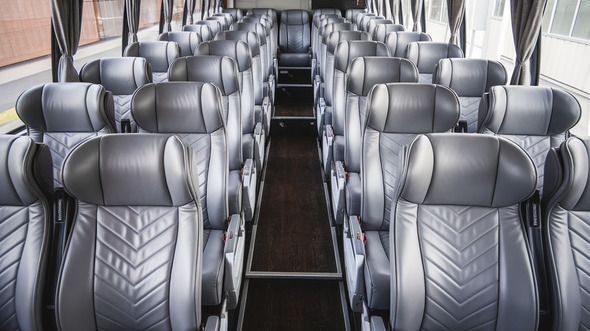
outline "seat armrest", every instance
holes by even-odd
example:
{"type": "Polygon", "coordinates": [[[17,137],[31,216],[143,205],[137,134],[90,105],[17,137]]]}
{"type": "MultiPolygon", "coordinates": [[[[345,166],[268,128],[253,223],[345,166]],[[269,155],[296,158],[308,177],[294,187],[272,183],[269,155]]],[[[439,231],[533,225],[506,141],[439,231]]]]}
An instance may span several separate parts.
{"type": "Polygon", "coordinates": [[[322,136],[325,124],[326,126],[325,119],[325,111],[326,105],[325,101],[323,97],[318,97],[318,101],[316,106],[315,109],[316,123],[317,125],[318,137],[322,137],[322,136]]]}
{"type": "Polygon", "coordinates": [[[330,125],[325,125],[325,128],[323,132],[322,139],[322,158],[324,173],[329,175],[331,166],[333,151],[332,153],[333,147],[333,142],[334,138],[332,126],[330,125]]]}
{"type": "Polygon", "coordinates": [[[233,214],[230,219],[229,225],[226,234],[226,238],[224,250],[225,261],[224,288],[225,296],[227,300],[227,309],[233,309],[236,307],[239,296],[241,284],[244,256],[245,236],[243,220],[239,214],[233,214]]]}
{"type": "Polygon", "coordinates": [[[243,203],[243,187],[244,183],[240,174],[240,171],[238,169],[230,171],[228,181],[228,205],[230,214],[240,213],[244,206],[243,203]]]}
{"type": "MultiPolygon", "coordinates": [[[[268,77],[268,84],[270,101],[271,105],[275,106],[274,105],[274,101],[276,100],[275,92],[276,94],[276,86],[275,82],[276,82],[274,74],[271,73],[268,77]]],[[[273,115],[272,112],[271,115],[273,115]]]]}
{"type": "Polygon", "coordinates": [[[365,251],[364,242],[364,236],[359,222],[359,218],[355,216],[350,216],[348,222],[347,233],[343,234],[345,235],[343,244],[346,275],[347,286],[349,293],[349,297],[351,309],[355,312],[362,312],[363,302],[365,297],[364,274],[365,251]]]}
{"type": "Polygon", "coordinates": [[[270,133],[270,129],[272,117],[272,105],[271,101],[269,97],[265,97],[262,102],[263,124],[264,131],[267,138],[270,133]]]}
{"type": "Polygon", "coordinates": [[[370,331],[386,331],[386,328],[382,318],[380,317],[382,316],[371,316],[370,319],[370,331]]]}
{"type": "Polygon", "coordinates": [[[331,194],[333,214],[337,224],[342,224],[344,215],[344,203],[346,180],[347,175],[342,162],[341,161],[332,162],[332,164],[330,175],[330,180],[331,194]]]}
{"type": "Polygon", "coordinates": [[[207,319],[204,331],[219,331],[220,329],[220,320],[218,316],[209,316],[207,319]]]}
{"type": "Polygon", "coordinates": [[[265,151],[265,135],[264,130],[261,123],[256,123],[254,130],[254,150],[255,162],[256,162],[255,166],[258,174],[262,171],[264,157],[265,151]]]}
{"type": "Polygon", "coordinates": [[[243,208],[246,221],[251,221],[253,217],[254,213],[255,206],[256,200],[256,192],[257,174],[255,164],[252,159],[247,159],[242,170],[242,188],[243,208]]]}
{"type": "Polygon", "coordinates": [[[359,173],[349,172],[347,177],[345,189],[345,198],[346,200],[343,204],[346,208],[347,215],[360,215],[361,195],[362,187],[359,173]]]}

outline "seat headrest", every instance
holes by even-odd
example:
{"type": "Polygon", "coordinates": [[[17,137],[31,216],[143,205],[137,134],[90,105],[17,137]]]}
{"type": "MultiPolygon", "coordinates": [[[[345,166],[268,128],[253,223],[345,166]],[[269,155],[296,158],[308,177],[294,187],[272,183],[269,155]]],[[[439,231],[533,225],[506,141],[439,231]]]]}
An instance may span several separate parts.
{"type": "Polygon", "coordinates": [[[94,60],[85,64],[80,71],[80,77],[81,81],[104,85],[103,86],[115,95],[131,95],[139,87],[145,84],[152,82],[152,75],[150,66],[145,58],[141,57],[122,57],[120,58],[105,58],[94,60]]]}
{"type": "Polygon", "coordinates": [[[380,25],[385,24],[393,24],[393,21],[388,19],[374,19],[369,21],[368,26],[367,32],[368,32],[372,35],[373,35],[375,28],[380,25]]]}
{"type": "Polygon", "coordinates": [[[357,57],[368,56],[389,56],[389,51],[384,43],[372,41],[353,40],[351,41],[341,41],[337,46],[334,55],[334,63],[335,69],[344,72],[348,72],[353,59],[357,57]]]}
{"type": "Polygon", "coordinates": [[[9,135],[0,135],[0,181],[3,185],[0,185],[0,205],[15,206],[27,206],[38,200],[37,193],[32,190],[30,179],[32,175],[30,172],[33,168],[34,141],[28,137],[9,135]]]}
{"type": "Polygon", "coordinates": [[[196,33],[201,37],[202,41],[207,41],[213,39],[213,34],[211,29],[208,25],[204,24],[193,24],[191,25],[187,25],[183,26],[183,31],[195,32],[196,33]]]}
{"type": "Polygon", "coordinates": [[[219,88],[222,95],[227,96],[239,91],[239,85],[237,80],[238,70],[237,65],[233,59],[227,56],[205,55],[199,55],[180,58],[173,62],[169,69],[168,76],[169,81],[182,81],[205,82],[211,83],[215,85],[219,88]]]}
{"type": "Polygon", "coordinates": [[[230,31],[225,31],[219,32],[215,38],[215,40],[241,40],[247,43],[250,48],[251,55],[254,57],[260,55],[260,48],[259,39],[257,35],[252,31],[238,30],[234,30],[230,31]]]}
{"type": "Polygon", "coordinates": [[[313,12],[313,17],[315,17],[324,14],[333,14],[339,16],[341,16],[341,12],[339,9],[333,8],[321,8],[317,9],[314,9],[313,12]]]}
{"type": "Polygon", "coordinates": [[[463,51],[456,45],[448,43],[430,42],[413,42],[408,45],[407,50],[406,57],[415,63],[420,73],[426,73],[428,74],[433,73],[435,67],[441,58],[463,58],[464,56],[463,51]]]}
{"type": "Polygon", "coordinates": [[[195,55],[215,55],[228,56],[234,59],[238,66],[239,71],[243,72],[251,68],[252,65],[251,60],[251,55],[249,46],[244,42],[240,40],[217,40],[213,41],[207,41],[200,44],[197,48],[195,55]]]}
{"type": "Polygon", "coordinates": [[[395,24],[391,23],[392,24],[380,24],[376,26],[372,36],[374,41],[380,41],[384,42],[387,34],[391,32],[394,32],[405,31],[405,29],[403,25],[399,24],[395,24]]]}
{"type": "Polygon", "coordinates": [[[566,188],[565,194],[561,199],[560,203],[566,210],[583,211],[590,211],[590,138],[586,137],[575,137],[568,140],[562,144],[561,151],[564,161],[566,178],[565,182],[566,188]]]}
{"type": "Polygon", "coordinates": [[[323,44],[326,44],[329,34],[335,31],[351,31],[355,30],[355,26],[352,23],[348,22],[343,22],[339,23],[330,23],[322,27],[320,30],[321,35],[323,44]]]}
{"type": "Polygon", "coordinates": [[[215,21],[219,22],[220,26],[220,28],[219,32],[223,31],[224,30],[228,27],[229,27],[229,23],[226,19],[225,17],[219,16],[211,16],[207,18],[204,20],[211,21],[215,21]]]}
{"type": "Polygon", "coordinates": [[[329,18],[340,18],[341,16],[334,14],[321,14],[317,16],[314,16],[313,19],[313,23],[316,28],[318,28],[321,26],[320,24],[324,19],[329,18]]]}
{"type": "Polygon", "coordinates": [[[334,54],[336,48],[339,42],[343,41],[354,40],[361,40],[370,41],[370,37],[368,33],[363,31],[334,31],[328,35],[326,42],[327,52],[331,54],[334,54]]]}
{"type": "Polygon", "coordinates": [[[246,22],[238,22],[240,23],[235,23],[231,25],[230,29],[231,31],[238,30],[252,31],[253,32],[257,35],[260,41],[260,44],[263,45],[267,44],[267,37],[266,39],[267,32],[265,28],[262,24],[258,23],[246,22]]]}
{"type": "Polygon", "coordinates": [[[222,30],[222,26],[220,22],[217,20],[212,20],[207,19],[203,20],[200,20],[195,23],[196,24],[202,24],[207,25],[210,27],[211,31],[211,37],[214,38],[216,34],[222,30]]]}
{"type": "Polygon", "coordinates": [[[64,186],[67,192],[75,198],[86,203],[105,206],[181,206],[198,199],[195,189],[197,174],[189,173],[192,167],[193,152],[176,136],[145,134],[119,134],[96,137],[80,145],[69,154],[65,160],[62,172],[64,186]]]}
{"type": "Polygon", "coordinates": [[[490,135],[445,133],[447,134],[430,134],[417,137],[410,145],[406,154],[405,170],[407,171],[401,194],[402,198],[412,203],[434,205],[454,205],[492,207],[496,208],[514,205],[528,198],[535,190],[537,186],[536,168],[527,153],[514,143],[506,139],[490,135]]]}
{"type": "Polygon", "coordinates": [[[19,96],[15,107],[19,117],[28,127],[43,132],[97,132],[106,127],[113,132],[106,113],[113,110],[112,98],[107,98],[105,89],[102,85],[87,83],[69,82],[67,83],[51,83],[34,86],[25,91],[19,96]]]}
{"type": "Polygon", "coordinates": [[[506,84],[507,76],[505,68],[500,62],[482,59],[450,58],[446,58],[440,60],[434,71],[434,75],[433,82],[439,84],[447,86],[454,90],[459,96],[466,97],[481,97],[483,93],[488,92],[492,86],[506,84]]]}
{"type": "Polygon", "coordinates": [[[487,115],[481,126],[497,134],[518,135],[531,135],[548,136],[563,133],[570,129],[579,121],[581,114],[581,108],[576,98],[567,92],[554,88],[534,86],[495,86],[490,88],[487,115]]]}
{"type": "Polygon", "coordinates": [[[239,21],[243,16],[244,18],[244,14],[241,9],[237,8],[225,8],[224,7],[223,12],[228,13],[233,16],[233,21],[235,22],[239,21]]]}
{"type": "Polygon", "coordinates": [[[399,57],[406,57],[407,53],[407,48],[409,44],[413,42],[424,41],[431,41],[431,38],[428,34],[420,32],[402,31],[398,32],[394,31],[387,34],[385,38],[385,42],[392,54],[392,56],[399,57]]]}
{"type": "Polygon", "coordinates": [[[179,57],[180,53],[179,47],[176,42],[168,41],[154,41],[150,42],[137,42],[129,44],[125,49],[123,53],[123,57],[142,57],[146,59],[151,66],[152,72],[166,72],[170,64],[175,59],[179,57]]]}
{"type": "Polygon", "coordinates": [[[407,82],[418,83],[418,72],[414,64],[410,61],[403,58],[381,57],[358,57],[353,60],[349,71],[347,87],[348,91],[360,96],[367,96],[372,87],[377,84],[384,83],[407,82]],[[382,69],[387,67],[387,71],[382,69]]]}
{"type": "Polygon", "coordinates": [[[367,118],[366,125],[371,128],[380,132],[391,133],[413,133],[413,134],[450,131],[458,121],[460,112],[460,103],[455,93],[447,87],[430,84],[404,83],[376,84],[368,95],[366,113],[367,118]]]}
{"type": "Polygon", "coordinates": [[[179,133],[202,134],[211,133],[223,128],[221,96],[218,88],[211,83],[195,82],[165,82],[156,84],[152,83],[141,87],[134,95],[131,102],[131,112],[138,126],[149,132],[158,133],[179,133]]]}
{"type": "Polygon", "coordinates": [[[198,33],[190,31],[175,31],[173,32],[165,32],[161,34],[158,38],[158,40],[163,41],[172,41],[176,42],[179,46],[180,50],[180,56],[188,56],[193,55],[195,50],[199,43],[203,41],[201,37],[198,33]]]}
{"type": "Polygon", "coordinates": [[[281,24],[294,25],[302,25],[310,23],[310,19],[309,15],[306,11],[302,10],[286,10],[281,12],[280,19],[281,24]]]}

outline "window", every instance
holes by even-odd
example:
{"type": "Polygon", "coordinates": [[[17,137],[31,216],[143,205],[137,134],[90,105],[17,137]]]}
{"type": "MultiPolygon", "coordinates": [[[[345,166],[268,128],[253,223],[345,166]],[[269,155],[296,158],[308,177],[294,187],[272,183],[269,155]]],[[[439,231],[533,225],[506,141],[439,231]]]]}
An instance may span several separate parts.
{"type": "Polygon", "coordinates": [[[425,32],[429,34],[432,37],[433,41],[442,42],[448,42],[450,35],[448,24],[447,4],[447,0],[426,0],[424,6],[425,13],[426,19],[426,27],[425,32]]]}
{"type": "Polygon", "coordinates": [[[504,10],[505,6],[505,0],[497,0],[495,4],[495,6],[493,14],[494,17],[503,17],[504,10]]]}
{"type": "Polygon", "coordinates": [[[590,18],[590,0],[548,0],[545,12],[545,16],[543,22],[543,32],[555,35],[586,40],[590,40],[590,25],[587,23],[590,18]]]}

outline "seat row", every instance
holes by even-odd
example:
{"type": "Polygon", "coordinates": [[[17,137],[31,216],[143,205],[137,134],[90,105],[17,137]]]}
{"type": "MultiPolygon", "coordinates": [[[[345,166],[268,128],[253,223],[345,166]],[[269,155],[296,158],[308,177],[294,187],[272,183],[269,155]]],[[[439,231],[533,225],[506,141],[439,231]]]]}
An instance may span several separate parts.
{"type": "MultiPolygon", "coordinates": [[[[504,234],[483,225],[491,214],[500,216],[507,211],[493,211],[511,204],[519,231],[518,248],[530,269],[526,271],[527,293],[515,291],[515,297],[503,298],[504,302],[524,296],[531,304],[517,308],[527,311],[527,318],[508,318],[505,323],[529,323],[527,329],[536,328],[540,312],[549,310],[545,279],[553,277],[544,272],[545,239],[541,235],[541,217],[545,218],[551,207],[538,207],[560,188],[562,177],[550,176],[550,189],[546,189],[546,166],[552,172],[560,163],[551,150],[560,146],[569,136],[569,129],[577,123],[581,115],[580,105],[572,95],[561,90],[542,87],[494,86],[485,94],[478,112],[478,134],[450,134],[416,138],[420,134],[452,132],[460,117],[460,102],[455,92],[446,86],[432,84],[388,83],[374,85],[367,94],[365,112],[359,112],[357,105],[347,110],[351,114],[344,137],[344,163],[336,163],[333,169],[332,192],[343,205],[343,245],[347,285],[351,308],[363,315],[363,328],[368,330],[372,313],[389,309],[391,326],[406,325],[406,316],[412,315],[411,326],[440,325],[450,329],[462,329],[493,320],[486,305],[497,311],[501,308],[496,295],[487,292],[503,291],[505,284],[489,278],[500,270],[489,273],[488,266],[499,264],[498,255],[489,256],[489,249],[501,247],[504,234]],[[516,174],[505,183],[518,182],[515,178],[527,178],[529,189],[511,202],[496,203],[495,199],[504,199],[519,189],[503,187],[504,179],[497,178],[516,174]],[[517,153],[527,165],[512,165],[501,171],[499,165],[517,153]],[[413,306],[417,311],[406,310],[406,302],[420,300],[423,294],[426,306],[413,306]],[[407,286],[416,289],[405,294],[407,286]],[[486,135],[498,137],[491,140],[486,135]]],[[[362,79],[353,82],[348,91],[358,90],[363,83],[362,79]]],[[[356,58],[358,64],[383,58],[356,58]]],[[[497,217],[495,228],[503,225],[503,217],[497,217]]]]}
{"type": "Polygon", "coordinates": [[[196,329],[206,324],[212,330],[228,328],[226,310],[236,308],[240,291],[244,258],[246,209],[240,197],[255,189],[251,162],[240,171],[231,171],[231,139],[220,89],[211,83],[191,82],[147,83],[137,90],[131,102],[131,110],[139,128],[139,134],[106,134],[114,131],[112,99],[103,86],[86,83],[54,83],[32,88],[19,98],[16,111],[29,127],[29,137],[1,136],[0,143],[4,188],[1,192],[2,255],[9,259],[2,263],[3,304],[2,308],[3,326],[30,329],[40,329],[52,325],[53,313],[44,307],[55,307],[56,327],[65,330],[109,328],[122,329],[147,329],[151,326],[196,329]],[[214,307],[215,314],[204,321],[201,305],[214,307]]]}

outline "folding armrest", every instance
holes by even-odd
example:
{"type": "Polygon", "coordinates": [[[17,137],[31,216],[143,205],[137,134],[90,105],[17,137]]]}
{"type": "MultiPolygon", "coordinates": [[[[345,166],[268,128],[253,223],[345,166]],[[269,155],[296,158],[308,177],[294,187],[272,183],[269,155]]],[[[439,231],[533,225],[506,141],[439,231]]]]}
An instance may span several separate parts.
{"type": "Polygon", "coordinates": [[[242,189],[243,209],[245,217],[245,220],[250,221],[252,220],[254,213],[255,206],[256,200],[256,187],[257,175],[255,163],[252,159],[248,159],[245,163],[242,172],[242,189]]]}
{"type": "Polygon", "coordinates": [[[324,126],[324,131],[322,135],[322,158],[324,173],[328,174],[329,173],[332,161],[334,136],[332,126],[328,124],[324,126]]]}
{"type": "Polygon", "coordinates": [[[361,211],[361,202],[362,188],[361,183],[360,174],[355,172],[349,172],[347,178],[345,188],[345,201],[343,204],[346,208],[346,215],[360,215],[361,211]]]}
{"type": "Polygon", "coordinates": [[[343,245],[346,270],[347,287],[349,294],[350,305],[353,311],[358,312],[362,311],[363,300],[365,296],[364,275],[365,253],[365,249],[363,241],[364,237],[360,224],[360,219],[356,216],[350,216],[348,222],[344,222],[344,232],[345,236],[343,245]]]}
{"type": "Polygon", "coordinates": [[[380,317],[382,316],[371,316],[370,319],[370,331],[386,331],[386,328],[382,318],[380,317]]]}
{"type": "Polygon", "coordinates": [[[254,128],[254,154],[256,165],[256,169],[259,174],[262,170],[265,151],[265,133],[261,123],[259,121],[254,128]]]}
{"type": "MultiPolygon", "coordinates": [[[[332,163],[332,169],[331,167],[330,177],[331,193],[333,213],[335,220],[338,224],[342,224],[344,212],[344,200],[347,174],[344,168],[342,161],[337,161],[332,163]]],[[[358,215],[358,213],[353,214],[348,215],[358,215]]]]}
{"type": "Polygon", "coordinates": [[[318,137],[322,137],[323,133],[324,127],[327,123],[325,120],[325,116],[326,104],[325,100],[322,96],[318,96],[318,100],[317,105],[315,108],[315,113],[317,125],[318,137]]]}
{"type": "Polygon", "coordinates": [[[224,251],[225,261],[224,290],[227,301],[227,308],[232,309],[236,307],[240,292],[243,266],[245,241],[244,233],[244,226],[242,217],[238,214],[232,214],[227,231],[224,251]]]}

